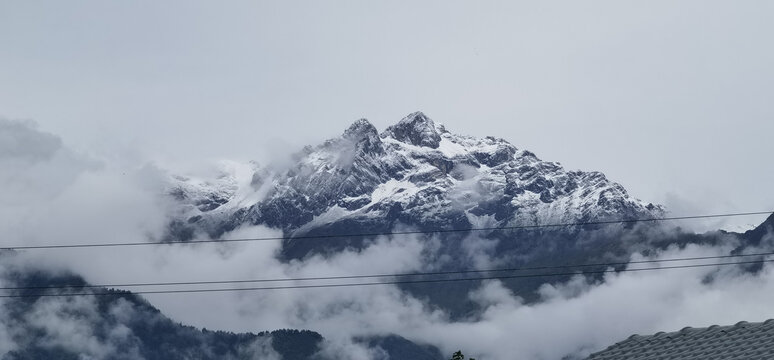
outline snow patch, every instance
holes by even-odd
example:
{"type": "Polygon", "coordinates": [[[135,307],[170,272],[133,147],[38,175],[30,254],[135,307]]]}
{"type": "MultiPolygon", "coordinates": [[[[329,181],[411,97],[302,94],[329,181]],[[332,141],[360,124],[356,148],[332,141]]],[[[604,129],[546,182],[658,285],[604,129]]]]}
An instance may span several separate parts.
{"type": "Polygon", "coordinates": [[[415,184],[408,181],[400,181],[392,179],[380,185],[371,193],[371,202],[367,205],[372,205],[380,202],[386,199],[389,199],[394,201],[403,202],[409,199],[416,194],[421,189],[415,184]]]}

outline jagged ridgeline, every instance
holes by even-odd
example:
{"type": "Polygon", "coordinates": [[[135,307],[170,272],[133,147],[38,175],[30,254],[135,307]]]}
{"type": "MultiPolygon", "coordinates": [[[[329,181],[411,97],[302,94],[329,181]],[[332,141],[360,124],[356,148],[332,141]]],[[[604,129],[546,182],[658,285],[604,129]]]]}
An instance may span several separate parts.
{"type": "MultiPolygon", "coordinates": [[[[316,146],[307,146],[293,156],[291,163],[283,166],[260,166],[254,163],[231,167],[212,179],[178,176],[171,176],[169,193],[180,204],[177,217],[170,225],[169,238],[186,240],[199,234],[216,238],[243,225],[262,225],[281,230],[288,239],[284,241],[280,257],[285,260],[301,259],[312,254],[332,254],[347,248],[361,249],[375,236],[353,236],[334,238],[307,238],[313,236],[411,231],[462,230],[458,232],[414,235],[427,240],[435,238],[442,244],[425,255],[426,270],[439,271],[481,268],[465,245],[478,242],[477,256],[504,267],[546,266],[609,262],[626,262],[634,251],[644,253],[676,244],[699,243],[717,244],[736,237],[720,232],[698,235],[680,230],[679,224],[654,222],[583,225],[487,231],[463,231],[472,228],[493,228],[657,218],[666,215],[664,207],[635,199],[619,184],[594,171],[568,171],[556,162],[543,161],[530,151],[518,148],[503,139],[492,137],[479,138],[454,134],[419,111],[380,132],[366,119],[357,120],[339,136],[316,146]]],[[[469,281],[455,283],[400,285],[406,291],[447,311],[454,317],[475,317],[478,307],[466,295],[481,283],[469,281]]],[[[539,301],[538,289],[543,284],[567,281],[570,275],[501,280],[514,293],[528,302],[539,301]]]]}
{"type": "MultiPolygon", "coordinates": [[[[180,203],[179,216],[170,226],[170,237],[185,240],[201,234],[217,238],[242,225],[263,225],[282,230],[287,237],[389,232],[399,230],[425,231],[586,222],[605,220],[650,218],[664,216],[664,208],[634,198],[619,184],[609,180],[600,172],[568,171],[557,163],[540,160],[535,154],[495,137],[479,138],[454,134],[422,113],[416,111],[380,133],[365,118],[354,122],[342,135],[315,146],[308,146],[294,155],[290,165],[261,167],[255,163],[233,168],[214,179],[172,176],[169,193],[180,203]]],[[[631,252],[659,242],[672,243],[675,237],[661,238],[630,224],[614,224],[500,231],[444,233],[436,236],[441,242],[441,248],[427,255],[428,268],[444,270],[474,268],[473,261],[461,244],[465,238],[476,237],[491,242],[484,255],[497,263],[519,266],[625,259],[631,252]]],[[[362,248],[372,236],[329,239],[292,239],[284,242],[281,256],[286,260],[303,258],[311,254],[331,254],[346,248],[362,248]]],[[[465,295],[475,283],[403,286],[456,314],[474,310],[465,295]]],[[[534,291],[542,282],[563,281],[565,277],[508,280],[506,285],[528,300],[534,298],[534,291]]]]}
{"type": "MultiPolygon", "coordinates": [[[[317,146],[308,146],[294,156],[292,165],[283,167],[262,167],[254,165],[249,183],[242,182],[238,173],[225,173],[218,179],[173,177],[170,192],[183,206],[181,219],[174,224],[173,235],[185,238],[200,230],[216,237],[243,224],[264,225],[284,230],[287,235],[337,233],[389,232],[402,225],[420,230],[461,229],[484,226],[505,226],[661,216],[663,208],[632,198],[621,185],[610,181],[600,172],[567,171],[557,163],[543,161],[527,150],[519,149],[501,138],[478,138],[453,134],[420,112],[410,115],[381,133],[365,119],[357,120],[340,137],[328,140],[317,146]]],[[[310,252],[324,251],[337,243],[330,241],[314,241],[299,247],[290,247],[284,252],[288,258],[299,258],[310,252]]]]}

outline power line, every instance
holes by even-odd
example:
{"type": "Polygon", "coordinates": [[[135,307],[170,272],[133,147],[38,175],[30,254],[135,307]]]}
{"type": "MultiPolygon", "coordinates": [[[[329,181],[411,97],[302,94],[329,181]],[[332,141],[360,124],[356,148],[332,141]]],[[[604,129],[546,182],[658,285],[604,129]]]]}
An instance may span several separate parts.
{"type": "Polygon", "coordinates": [[[456,229],[422,230],[410,231],[363,233],[314,235],[247,238],[223,239],[191,240],[173,240],[161,242],[133,242],[111,243],[91,243],[48,245],[25,245],[7,246],[0,248],[0,250],[19,250],[52,249],[83,248],[141,246],[176,244],[225,243],[240,242],[280,241],[289,240],[324,239],[338,239],[358,237],[366,237],[400,235],[427,234],[436,234],[466,232],[516,230],[563,227],[616,224],[665,221],[733,217],[772,214],[774,211],[760,211],[756,212],[725,213],[719,214],[650,218],[610,220],[547,224],[525,225],[498,227],[488,227],[456,229]]]}
{"type": "MultiPolygon", "coordinates": [[[[580,275],[576,272],[516,275],[463,278],[412,280],[403,280],[376,282],[358,283],[328,284],[293,285],[266,287],[234,288],[197,289],[133,291],[129,294],[166,294],[189,293],[231,292],[248,291],[295,289],[324,288],[332,288],[366,286],[408,284],[446,283],[451,282],[491,280],[495,279],[502,280],[506,279],[563,276],[580,275]]],[[[696,268],[702,267],[755,264],[774,262],[774,259],[708,264],[678,265],[674,266],[616,270],[612,269],[585,272],[583,275],[612,273],[649,271],[662,270],[696,268]]],[[[44,294],[30,294],[0,295],[0,298],[63,297],[78,296],[119,296],[128,294],[123,292],[94,292],[96,293],[44,294]]]]}
{"type": "Polygon", "coordinates": [[[574,268],[603,267],[612,267],[636,264],[648,264],[670,262],[680,262],[704,260],[712,260],[733,258],[754,257],[773,256],[774,252],[759,253],[675,258],[619,262],[573,264],[542,266],[506,268],[498,268],[466,270],[427,272],[369,274],[355,275],[284,278],[247,279],[231,280],[193,281],[159,282],[149,282],[94,284],[70,284],[42,286],[0,287],[0,290],[32,290],[78,288],[134,287],[146,286],[171,286],[228,284],[304,281],[340,280],[351,279],[380,278],[426,276],[455,275],[481,273],[512,272],[542,270],[550,270],[574,268]]]}

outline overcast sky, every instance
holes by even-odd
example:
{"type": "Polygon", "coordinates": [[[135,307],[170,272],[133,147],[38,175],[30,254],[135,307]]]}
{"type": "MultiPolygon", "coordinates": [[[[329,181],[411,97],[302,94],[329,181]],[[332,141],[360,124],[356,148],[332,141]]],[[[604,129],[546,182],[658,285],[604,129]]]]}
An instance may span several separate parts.
{"type": "MultiPolygon", "coordinates": [[[[129,242],[165,231],[168,208],[158,194],[164,186],[164,168],[225,158],[271,162],[290,151],[338,135],[356,119],[366,117],[381,129],[420,109],[452,132],[478,136],[495,135],[570,169],[600,170],[643,200],[664,204],[676,215],[774,209],[774,167],[772,163],[774,124],[774,2],[768,1],[396,1],[77,1],[0,1],[0,231],[16,244],[95,241],[129,242]]],[[[166,314],[187,324],[237,331],[292,327],[319,330],[329,339],[346,338],[363,330],[398,334],[439,345],[445,353],[461,347],[481,358],[508,358],[517,352],[531,359],[558,358],[566,354],[602,348],[631,334],[773,318],[774,268],[766,266],[756,275],[703,268],[665,274],[660,272],[613,274],[593,285],[579,279],[540,288],[543,302],[527,305],[493,281],[468,295],[487,309],[480,322],[453,322],[393,287],[354,288],[339,292],[328,291],[208,294],[189,302],[162,295],[148,297],[166,314]]],[[[33,265],[72,269],[93,283],[206,280],[402,272],[421,269],[428,264],[422,250],[435,242],[379,241],[360,253],[348,251],[291,264],[278,263],[274,249],[264,244],[151,249],[27,252],[22,259],[33,265]]],[[[666,250],[664,258],[727,254],[730,248],[696,247],[666,250]]],[[[252,227],[235,230],[233,238],[270,236],[274,230],[252,227]]],[[[718,227],[760,223],[763,217],[738,219],[718,227]]]]}
{"type": "Polygon", "coordinates": [[[664,203],[675,213],[702,213],[774,209],[772,152],[774,127],[774,49],[770,44],[774,28],[774,3],[767,1],[407,1],[164,1],[19,1],[0,2],[0,117],[35,120],[43,130],[59,135],[70,148],[106,157],[192,162],[207,158],[271,159],[277,153],[337,135],[356,118],[367,117],[380,129],[419,109],[454,132],[478,136],[495,135],[572,169],[601,170],[643,200],[664,203]]]}

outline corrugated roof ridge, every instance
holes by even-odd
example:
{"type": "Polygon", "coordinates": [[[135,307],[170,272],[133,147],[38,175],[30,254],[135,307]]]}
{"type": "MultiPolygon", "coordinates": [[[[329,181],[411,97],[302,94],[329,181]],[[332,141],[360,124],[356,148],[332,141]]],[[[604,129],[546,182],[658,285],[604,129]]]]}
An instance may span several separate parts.
{"type": "MultiPolygon", "coordinates": [[[[626,339],[618,342],[606,348],[606,349],[590,355],[589,360],[598,354],[604,356],[602,353],[619,349],[618,352],[632,350],[635,345],[644,343],[655,346],[654,342],[659,342],[661,346],[671,346],[679,338],[692,337],[701,338],[710,333],[724,332],[725,333],[735,332],[749,328],[774,327],[774,319],[768,319],[762,322],[754,322],[740,321],[733,325],[719,326],[721,325],[712,325],[708,327],[698,328],[687,326],[678,331],[670,332],[665,332],[661,331],[651,335],[645,335],[633,334],[626,339]]],[[[638,352],[646,349],[638,348],[638,352]]]]}
{"type": "Polygon", "coordinates": [[[774,328],[774,319],[769,319],[763,322],[756,322],[740,321],[733,325],[727,325],[723,326],[717,325],[712,325],[708,327],[699,328],[695,328],[688,326],[685,327],[680,330],[672,332],[668,332],[660,331],[652,335],[636,335],[640,338],[674,338],[676,335],[692,333],[697,333],[712,330],[719,329],[720,331],[724,331],[742,328],[752,327],[756,327],[764,325],[770,325],[774,328]]]}

